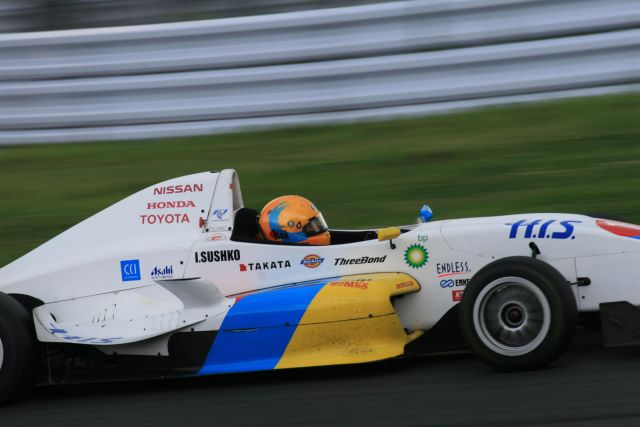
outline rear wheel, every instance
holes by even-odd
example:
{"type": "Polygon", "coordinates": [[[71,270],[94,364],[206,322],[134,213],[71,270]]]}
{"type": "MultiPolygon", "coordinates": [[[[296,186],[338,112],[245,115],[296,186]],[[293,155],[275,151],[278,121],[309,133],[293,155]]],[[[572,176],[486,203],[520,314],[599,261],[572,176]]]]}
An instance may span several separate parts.
{"type": "Polygon", "coordinates": [[[0,293],[0,404],[18,396],[32,385],[35,372],[36,348],[31,319],[27,310],[10,296],[0,293]]]}
{"type": "Polygon", "coordinates": [[[577,309],[574,295],[564,277],[550,265],[537,259],[525,257],[509,257],[491,263],[479,271],[472,279],[464,293],[459,310],[461,331],[467,343],[475,353],[488,364],[500,370],[525,370],[538,368],[551,362],[564,352],[573,337],[577,320],[577,309]]]}

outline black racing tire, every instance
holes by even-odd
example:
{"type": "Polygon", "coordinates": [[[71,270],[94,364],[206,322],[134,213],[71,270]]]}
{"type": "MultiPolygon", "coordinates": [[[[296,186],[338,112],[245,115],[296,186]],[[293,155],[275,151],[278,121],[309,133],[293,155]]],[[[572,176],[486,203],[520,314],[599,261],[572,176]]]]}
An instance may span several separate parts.
{"type": "Polygon", "coordinates": [[[28,311],[18,302],[13,298],[0,292],[0,405],[20,396],[34,383],[36,363],[36,343],[31,318],[28,311]]]}
{"type": "Polygon", "coordinates": [[[490,366],[503,371],[522,371],[540,368],[552,362],[566,350],[574,335],[577,322],[577,306],[574,294],[565,278],[552,266],[538,259],[520,256],[515,256],[497,260],[487,265],[475,274],[465,289],[459,308],[459,321],[462,334],[466,342],[475,354],[490,366]]]}

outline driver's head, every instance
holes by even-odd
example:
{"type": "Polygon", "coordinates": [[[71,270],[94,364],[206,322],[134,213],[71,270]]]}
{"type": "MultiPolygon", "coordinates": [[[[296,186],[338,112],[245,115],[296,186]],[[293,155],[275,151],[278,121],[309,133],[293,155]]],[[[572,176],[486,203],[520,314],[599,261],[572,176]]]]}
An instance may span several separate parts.
{"type": "Polygon", "coordinates": [[[330,233],[322,215],[312,202],[301,196],[289,195],[279,197],[266,204],[260,214],[259,225],[263,236],[266,240],[311,245],[330,245],[330,233]]]}

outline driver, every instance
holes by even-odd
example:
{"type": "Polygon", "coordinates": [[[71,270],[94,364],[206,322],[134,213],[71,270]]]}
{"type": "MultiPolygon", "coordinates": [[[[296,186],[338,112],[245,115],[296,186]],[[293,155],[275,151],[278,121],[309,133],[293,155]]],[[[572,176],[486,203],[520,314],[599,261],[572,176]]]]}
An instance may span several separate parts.
{"type": "Polygon", "coordinates": [[[261,237],[266,240],[278,242],[306,245],[330,245],[330,233],[322,215],[313,203],[304,197],[292,195],[278,197],[266,204],[260,214],[259,223],[261,237]]]}

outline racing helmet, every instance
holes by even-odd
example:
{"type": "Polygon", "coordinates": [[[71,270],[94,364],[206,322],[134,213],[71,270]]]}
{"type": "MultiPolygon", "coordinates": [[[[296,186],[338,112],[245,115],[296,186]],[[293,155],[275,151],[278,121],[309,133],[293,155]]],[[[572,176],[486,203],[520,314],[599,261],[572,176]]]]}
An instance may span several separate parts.
{"type": "Polygon", "coordinates": [[[314,245],[330,245],[330,234],[324,218],[315,205],[305,198],[297,195],[288,195],[279,197],[267,203],[261,212],[259,219],[259,224],[263,238],[270,241],[314,245]]]}

